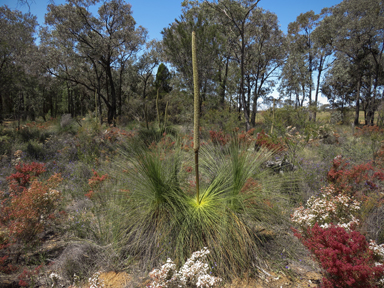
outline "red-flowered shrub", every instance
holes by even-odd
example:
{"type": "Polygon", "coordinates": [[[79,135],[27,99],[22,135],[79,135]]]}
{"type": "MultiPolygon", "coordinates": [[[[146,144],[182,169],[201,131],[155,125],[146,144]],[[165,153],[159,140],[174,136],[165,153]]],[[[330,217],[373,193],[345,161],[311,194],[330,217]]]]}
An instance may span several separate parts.
{"type": "Polygon", "coordinates": [[[267,135],[263,129],[260,133],[257,133],[256,140],[256,147],[262,147],[272,151],[280,152],[284,150],[284,145],[278,142],[275,142],[268,134],[267,135]]]}
{"type": "MultiPolygon", "coordinates": [[[[354,193],[362,194],[366,191],[377,189],[377,185],[379,182],[384,180],[384,174],[382,170],[374,166],[370,162],[363,164],[358,165],[354,165],[350,164],[347,160],[342,158],[341,156],[337,156],[334,160],[331,168],[328,173],[327,178],[328,182],[332,183],[337,192],[344,192],[350,194],[356,194],[354,193]]],[[[362,195],[355,195],[360,196],[362,195]]]]}
{"type": "Polygon", "coordinates": [[[54,219],[54,213],[61,199],[61,193],[55,189],[62,179],[58,173],[49,178],[46,182],[41,182],[36,179],[33,180],[29,188],[25,188],[22,192],[16,192],[11,189],[9,195],[3,192],[0,193],[0,226],[5,228],[9,234],[10,242],[24,241],[28,241],[34,237],[35,235],[43,230],[48,221],[54,219]]]}
{"type": "Polygon", "coordinates": [[[56,119],[51,117],[49,120],[41,123],[38,123],[34,121],[29,123],[26,123],[25,126],[20,127],[23,129],[28,127],[29,128],[36,128],[40,130],[45,130],[49,128],[53,123],[56,119]]]}
{"type": "Polygon", "coordinates": [[[19,284],[22,287],[34,287],[35,282],[40,270],[43,266],[44,265],[39,265],[39,266],[32,270],[28,270],[24,269],[22,273],[18,276],[19,284]]]}
{"type": "Polygon", "coordinates": [[[94,175],[88,180],[88,184],[92,190],[85,194],[86,197],[90,199],[92,198],[95,192],[100,190],[101,184],[103,182],[108,178],[108,174],[103,175],[99,175],[95,170],[92,170],[94,175]]]}
{"type": "MultiPolygon", "coordinates": [[[[255,138],[253,134],[254,134],[255,129],[253,128],[246,132],[244,131],[240,132],[237,136],[237,139],[240,145],[243,145],[248,148],[252,145],[251,144],[255,142],[255,138]]],[[[237,128],[236,127],[235,132],[238,132],[239,130],[239,128],[237,128]]]]}
{"type": "Polygon", "coordinates": [[[254,192],[254,191],[262,189],[261,188],[261,184],[259,182],[252,178],[248,178],[245,183],[240,192],[246,194],[250,192],[254,192]]]}
{"type": "Polygon", "coordinates": [[[0,191],[0,272],[5,273],[11,273],[19,269],[19,267],[12,265],[9,260],[8,249],[16,243],[27,243],[36,238],[37,233],[41,232],[49,225],[56,224],[59,219],[60,211],[56,216],[55,214],[61,199],[61,193],[55,189],[62,180],[60,174],[55,174],[45,181],[39,181],[38,176],[45,171],[44,164],[33,163],[15,167],[18,172],[9,176],[9,187],[8,192],[0,191]]]}
{"type": "Polygon", "coordinates": [[[161,149],[165,151],[163,152],[171,151],[175,146],[175,141],[169,136],[168,136],[166,132],[164,132],[162,137],[158,143],[154,142],[153,141],[149,147],[150,150],[156,150],[157,153],[159,149],[161,149]]]}
{"type": "Polygon", "coordinates": [[[183,169],[188,173],[194,172],[193,171],[193,167],[191,166],[187,166],[183,169]]]}
{"type": "Polygon", "coordinates": [[[108,128],[108,129],[104,131],[103,136],[102,136],[104,140],[108,141],[111,143],[119,142],[124,139],[132,139],[135,135],[135,131],[132,131],[128,132],[122,129],[120,129],[115,127],[111,127],[113,128],[108,128]]]}
{"type": "Polygon", "coordinates": [[[222,130],[218,131],[211,130],[209,131],[210,137],[210,139],[214,145],[216,145],[225,146],[230,140],[230,135],[224,133],[222,130]]]}
{"type": "Polygon", "coordinates": [[[45,164],[33,162],[29,164],[20,164],[15,166],[15,169],[18,171],[7,178],[11,190],[20,192],[21,191],[22,191],[25,187],[26,189],[33,179],[35,179],[40,175],[45,172],[46,172],[45,165],[45,164]]]}
{"type": "Polygon", "coordinates": [[[361,136],[366,137],[383,137],[384,129],[379,127],[375,125],[371,126],[372,125],[366,125],[360,128],[356,126],[356,130],[354,136],[361,137],[361,136]]]}
{"type": "Polygon", "coordinates": [[[188,152],[189,151],[193,149],[193,133],[188,134],[190,135],[186,135],[182,136],[181,143],[181,149],[188,152]]]}
{"type": "MultiPolygon", "coordinates": [[[[12,263],[7,263],[7,259],[10,257],[8,255],[4,255],[6,256],[0,257],[0,272],[6,274],[10,274],[13,272],[18,270],[18,267],[14,265],[10,264],[12,263]]],[[[3,248],[4,249],[9,245],[0,245],[0,252],[3,248]]]]}
{"type": "Polygon", "coordinates": [[[323,287],[330,288],[359,287],[363,288],[376,287],[377,283],[384,274],[384,269],[383,265],[375,265],[375,259],[374,252],[369,248],[369,244],[363,235],[356,231],[347,232],[344,228],[332,226],[326,229],[321,228],[316,223],[314,227],[309,227],[304,237],[298,231],[294,230],[295,234],[301,241],[314,255],[316,259],[327,274],[323,279],[323,287]]]}

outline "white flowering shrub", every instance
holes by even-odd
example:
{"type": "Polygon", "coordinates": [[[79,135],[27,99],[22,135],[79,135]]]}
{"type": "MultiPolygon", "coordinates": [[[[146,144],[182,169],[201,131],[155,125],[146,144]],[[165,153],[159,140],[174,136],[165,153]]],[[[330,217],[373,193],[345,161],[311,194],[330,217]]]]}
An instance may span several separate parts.
{"type": "Polygon", "coordinates": [[[176,266],[170,258],[168,258],[166,263],[159,269],[154,269],[151,273],[150,271],[149,275],[153,280],[152,284],[148,287],[171,287],[170,285],[175,282],[176,278],[175,279],[176,266]]]}
{"type": "Polygon", "coordinates": [[[81,279],[78,275],[74,274],[73,279],[73,284],[67,288],[79,288],[83,287],[92,288],[104,288],[106,287],[104,281],[105,280],[100,279],[101,272],[100,271],[95,273],[89,278],[88,277],[88,281],[87,285],[81,285],[81,279]]]}
{"type": "MultiPolygon", "coordinates": [[[[383,265],[384,259],[384,244],[382,244],[378,245],[375,241],[371,239],[369,242],[369,247],[374,253],[377,258],[377,261],[379,261],[375,263],[376,266],[383,265]]],[[[379,280],[378,284],[382,287],[384,286],[384,277],[383,277],[379,280]]]]}
{"type": "Polygon", "coordinates": [[[105,286],[104,281],[101,279],[99,279],[101,272],[95,272],[88,280],[88,282],[90,286],[89,288],[104,288],[105,286]]]}
{"type": "Polygon", "coordinates": [[[384,259],[384,244],[382,244],[378,245],[375,241],[371,239],[369,242],[369,247],[380,260],[383,261],[384,259]]]}
{"type": "Polygon", "coordinates": [[[52,283],[51,287],[56,287],[58,286],[58,282],[64,279],[61,276],[56,273],[52,272],[49,276],[50,280],[51,278],[52,283]]]}
{"type": "Polygon", "coordinates": [[[304,231],[309,227],[313,227],[316,223],[323,228],[328,228],[331,223],[336,226],[342,227],[349,231],[353,227],[359,224],[359,220],[355,216],[360,208],[360,203],[349,196],[340,194],[336,195],[335,190],[332,185],[321,188],[322,195],[317,198],[313,196],[306,202],[306,209],[302,206],[296,209],[291,217],[292,221],[300,226],[300,228],[304,231]]]}
{"type": "Polygon", "coordinates": [[[14,153],[14,155],[16,158],[17,159],[12,159],[11,161],[12,165],[16,166],[20,164],[22,160],[22,157],[21,159],[23,152],[24,151],[18,150],[14,153]]]}
{"type": "Polygon", "coordinates": [[[207,260],[207,255],[210,253],[206,246],[202,250],[194,252],[192,255],[178,271],[176,271],[176,266],[171,259],[168,258],[167,262],[159,269],[155,269],[148,274],[153,280],[151,284],[147,287],[154,288],[162,288],[169,287],[167,288],[180,287],[213,287],[220,283],[223,279],[212,276],[208,273],[209,267],[207,260]]]}

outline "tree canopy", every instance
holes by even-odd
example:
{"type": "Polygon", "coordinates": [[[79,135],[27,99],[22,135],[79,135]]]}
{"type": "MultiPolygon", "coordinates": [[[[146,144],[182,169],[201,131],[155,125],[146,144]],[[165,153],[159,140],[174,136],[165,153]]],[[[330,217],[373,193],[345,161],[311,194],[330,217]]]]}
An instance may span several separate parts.
{"type": "Polygon", "coordinates": [[[148,40],[146,29],[136,23],[132,15],[132,7],[123,0],[66,0],[65,4],[56,5],[52,3],[48,5],[44,24],[38,28],[35,16],[10,9],[5,5],[0,7],[0,74],[0,119],[14,115],[20,115],[24,118],[48,115],[54,117],[63,113],[70,113],[74,116],[91,112],[112,125],[121,116],[149,123],[156,120],[155,114],[161,115],[158,108],[168,102],[173,121],[181,121],[177,114],[191,107],[193,93],[191,39],[192,32],[196,32],[200,97],[200,113],[204,115],[210,111],[227,109],[240,113],[246,129],[256,126],[256,114],[261,105],[267,105],[272,96],[296,107],[309,105],[313,111],[311,118],[315,120],[320,93],[326,96],[335,109],[345,109],[351,107],[355,109],[355,124],[359,124],[359,111],[364,109],[367,124],[374,124],[374,113],[382,100],[384,39],[383,32],[383,6],[380,0],[346,0],[317,14],[313,11],[303,11],[289,26],[286,34],[281,30],[278,17],[272,12],[263,9],[260,0],[183,1],[181,15],[162,30],[162,41],[148,40]],[[149,113],[156,107],[158,113],[149,113]],[[92,12],[95,5],[98,9],[96,13],[92,12]]]}

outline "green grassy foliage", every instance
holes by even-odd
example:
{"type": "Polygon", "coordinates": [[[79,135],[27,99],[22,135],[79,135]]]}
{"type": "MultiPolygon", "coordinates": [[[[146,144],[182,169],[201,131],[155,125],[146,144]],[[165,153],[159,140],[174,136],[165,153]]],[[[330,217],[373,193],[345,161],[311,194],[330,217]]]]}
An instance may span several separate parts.
{"type": "Polygon", "coordinates": [[[135,257],[143,267],[152,268],[170,256],[179,265],[200,247],[210,247],[210,261],[216,263],[217,274],[231,276],[247,272],[258,258],[261,241],[257,233],[256,224],[267,226],[272,220],[279,217],[274,208],[264,204],[267,198],[271,198],[270,192],[263,188],[262,163],[273,154],[265,150],[256,152],[246,150],[234,143],[221,150],[211,145],[204,145],[201,150],[200,197],[198,202],[194,194],[187,193],[195,186],[192,174],[186,173],[182,168],[187,155],[178,148],[165,152],[162,146],[153,151],[142,147],[126,147],[120,150],[122,159],[116,163],[122,173],[119,178],[127,180],[128,199],[125,204],[124,224],[125,228],[119,245],[123,254],[135,257]]]}

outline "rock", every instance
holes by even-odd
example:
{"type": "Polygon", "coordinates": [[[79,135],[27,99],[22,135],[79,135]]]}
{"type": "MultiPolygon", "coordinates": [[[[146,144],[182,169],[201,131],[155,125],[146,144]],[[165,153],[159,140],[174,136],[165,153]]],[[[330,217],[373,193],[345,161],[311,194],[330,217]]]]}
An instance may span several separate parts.
{"type": "Polygon", "coordinates": [[[333,132],[328,130],[329,129],[325,129],[321,127],[320,127],[318,131],[318,139],[325,144],[334,144],[337,142],[337,138],[335,137],[333,132]]]}
{"type": "Polygon", "coordinates": [[[72,123],[72,119],[71,114],[65,114],[63,115],[62,115],[60,123],[61,128],[64,128],[68,126],[72,123]]]}
{"type": "Polygon", "coordinates": [[[275,160],[276,161],[270,160],[266,161],[265,164],[266,167],[272,169],[274,172],[283,174],[285,172],[294,171],[298,168],[294,166],[294,165],[284,158],[283,159],[275,160]]]}

